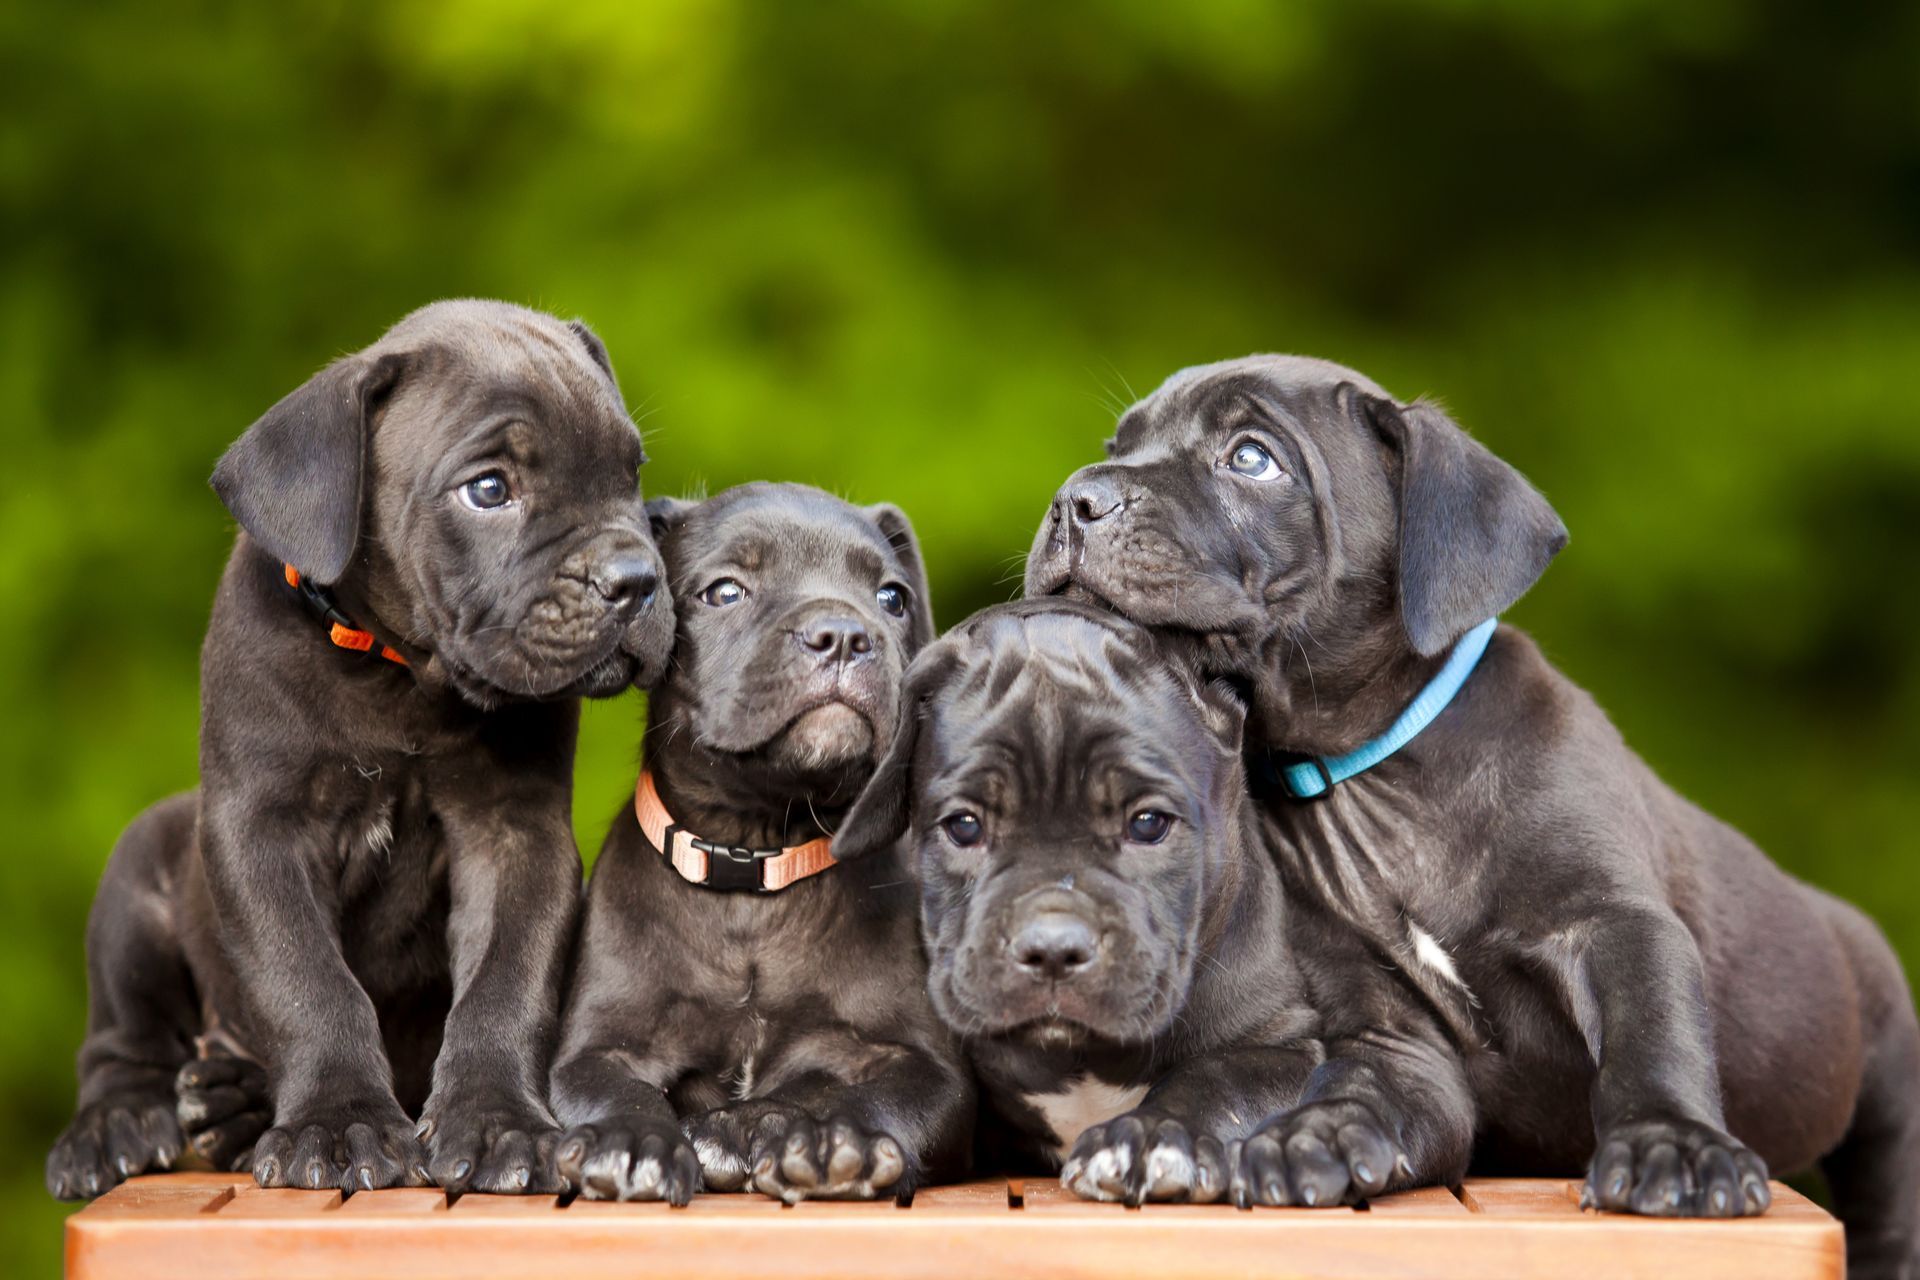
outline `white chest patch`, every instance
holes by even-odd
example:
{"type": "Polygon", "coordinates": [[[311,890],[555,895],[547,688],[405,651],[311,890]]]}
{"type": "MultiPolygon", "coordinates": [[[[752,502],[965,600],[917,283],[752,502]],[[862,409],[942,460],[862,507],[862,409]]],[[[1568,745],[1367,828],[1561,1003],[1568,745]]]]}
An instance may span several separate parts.
{"type": "Polygon", "coordinates": [[[1433,936],[1418,926],[1409,922],[1409,929],[1414,955],[1420,964],[1429,969],[1448,982],[1465,990],[1465,986],[1449,954],[1433,936]]]}
{"type": "Polygon", "coordinates": [[[1116,1086],[1081,1075],[1064,1092],[1026,1095],[1025,1101],[1041,1113],[1054,1135],[1057,1154],[1063,1161],[1083,1131],[1138,1107],[1147,1090],[1146,1086],[1116,1086]]]}

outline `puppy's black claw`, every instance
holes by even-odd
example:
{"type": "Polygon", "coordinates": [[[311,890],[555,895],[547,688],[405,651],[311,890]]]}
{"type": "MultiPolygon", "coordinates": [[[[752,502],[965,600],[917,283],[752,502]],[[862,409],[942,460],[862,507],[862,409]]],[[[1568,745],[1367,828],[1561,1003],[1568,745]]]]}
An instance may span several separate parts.
{"type": "Polygon", "coordinates": [[[49,1192],[61,1199],[94,1198],[130,1176],[169,1168],[184,1147],[183,1138],[173,1114],[172,1099],[130,1092],[83,1107],[50,1151],[43,1171],[49,1192]]]}
{"type": "Polygon", "coordinates": [[[1585,1187],[1600,1210],[1675,1217],[1722,1217],[1763,1213],[1766,1206],[1766,1172],[1760,1159],[1736,1139],[1708,1125],[1693,1120],[1651,1120],[1616,1126],[1602,1134],[1585,1187]],[[1756,1205],[1754,1191],[1757,1184],[1760,1198],[1756,1205]]]}
{"type": "Polygon", "coordinates": [[[1355,1203],[1385,1191],[1395,1176],[1403,1183],[1414,1182],[1415,1172],[1388,1125],[1365,1104],[1351,1100],[1325,1100],[1304,1105],[1271,1119],[1241,1146],[1238,1181],[1258,1188],[1261,1204],[1316,1207],[1355,1203]]]}

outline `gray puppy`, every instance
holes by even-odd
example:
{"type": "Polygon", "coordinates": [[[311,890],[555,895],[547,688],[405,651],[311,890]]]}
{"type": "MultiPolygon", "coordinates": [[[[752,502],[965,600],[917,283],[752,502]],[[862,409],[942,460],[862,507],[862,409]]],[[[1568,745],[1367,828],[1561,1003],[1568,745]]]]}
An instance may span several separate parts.
{"type": "Polygon", "coordinates": [[[782,1199],[908,1197],[917,1185],[963,1169],[974,1098],[956,1047],[929,1007],[910,877],[891,854],[837,867],[824,838],[858,793],[895,728],[903,670],[934,632],[926,579],[910,524],[893,506],[858,508],[804,485],[748,484],[696,504],[663,499],[650,505],[678,608],[679,632],[669,676],[650,694],[643,774],[634,801],[615,821],[593,873],[553,1084],[555,1111],[570,1128],[559,1148],[559,1171],[590,1198],[687,1200],[702,1183],[717,1191],[751,1187],[782,1199]]]}
{"type": "Polygon", "coordinates": [[[168,1167],[183,1148],[174,1090],[196,1150],[218,1166],[250,1166],[263,1186],[370,1188],[414,1181],[509,1192],[552,1184],[539,1148],[554,1136],[544,1079],[580,877],[569,816],[577,701],[657,678],[669,651],[673,624],[636,479],[644,455],[600,341],[584,327],[503,303],[459,300],[417,310],[366,350],[333,363],[270,410],[221,458],[212,483],[243,528],[217,593],[202,658],[201,790],[164,800],[129,826],[107,866],[88,926],[89,1029],[80,1057],[79,1112],[47,1160],[47,1185],[57,1197],[94,1196],[130,1174],[168,1167]]]}
{"type": "Polygon", "coordinates": [[[1405,999],[1443,1012],[1472,1084],[1455,1122],[1477,1133],[1477,1161],[1488,1168],[1564,1172],[1590,1162],[1586,1194],[1603,1208],[1676,1215],[1759,1213],[1768,1203],[1761,1159],[1784,1171],[1822,1162],[1847,1228],[1856,1273],[1890,1273],[1911,1260],[1920,1208],[1920,1035],[1898,961],[1861,913],[1784,875],[1750,842],[1672,793],[1627,748],[1592,700],[1553,669],[1523,633],[1501,626],[1458,693],[1419,735],[1373,767],[1324,787],[1331,762],[1383,734],[1472,632],[1522,595],[1566,541],[1565,529],[1542,497],[1429,403],[1400,403],[1354,370],[1302,357],[1255,357],[1182,371],[1122,416],[1106,462],[1081,469],[1060,490],[1031,550],[1026,589],[1095,599],[1157,629],[1204,673],[1236,680],[1250,695],[1257,735],[1286,777],[1309,776],[1269,801],[1275,849],[1291,888],[1340,917],[1404,976],[1405,999]]]}
{"type": "Polygon", "coordinates": [[[1445,1109],[1424,1095],[1448,1087],[1450,1054],[1430,1016],[1396,1008],[1386,981],[1347,934],[1290,909],[1242,781],[1242,704],[1169,664],[1146,629],[1082,606],[1045,599],[997,607],[974,616],[920,656],[908,680],[908,712],[874,779],[834,840],[843,859],[889,844],[904,830],[915,853],[934,1007],[962,1036],[996,1117],[1014,1130],[1017,1155],[1060,1165],[1067,1186],[1092,1199],[1314,1203],[1351,1185],[1361,1194],[1458,1176],[1466,1164],[1468,1141],[1426,1128],[1422,1117],[1445,1109]],[[1321,1176],[1292,1186],[1262,1147],[1247,1161],[1229,1155],[1267,1114],[1308,1098],[1324,1123],[1294,1144],[1321,1176]],[[1383,1084],[1357,1062],[1328,1058],[1321,1037],[1356,1043],[1370,1035],[1436,1044],[1425,1075],[1383,1084]],[[1363,1090],[1370,1107],[1349,1104],[1363,1090]]]}

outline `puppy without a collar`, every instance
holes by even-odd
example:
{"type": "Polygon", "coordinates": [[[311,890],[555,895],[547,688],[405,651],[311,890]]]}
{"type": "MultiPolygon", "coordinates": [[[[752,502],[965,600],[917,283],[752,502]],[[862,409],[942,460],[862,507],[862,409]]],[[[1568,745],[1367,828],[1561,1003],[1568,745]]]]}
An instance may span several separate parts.
{"type": "MultiPolygon", "coordinates": [[[[1442,1011],[1472,1086],[1452,1122],[1477,1136],[1477,1161],[1488,1169],[1566,1174],[1588,1165],[1588,1195],[1602,1207],[1658,1214],[1733,1215],[1766,1208],[1765,1161],[1786,1172],[1821,1161],[1846,1224],[1855,1274],[1887,1274],[1911,1265],[1920,1221],[1920,1034],[1901,968],[1877,930],[1856,910],[1783,875],[1754,845],[1670,791],[1630,752],[1592,700],[1551,667],[1526,635],[1502,625],[1454,699],[1409,743],[1313,800],[1278,792],[1265,807],[1290,891],[1343,921],[1405,977],[1404,1003],[1442,1011]]],[[[1399,403],[1361,374],[1320,360],[1256,357],[1182,371],[1121,417],[1106,462],[1084,468],[1061,486],[1028,560],[1027,592],[1096,599],[1155,629],[1204,675],[1229,678],[1250,691],[1259,745],[1321,762],[1376,741],[1442,668],[1453,648],[1525,592],[1565,543],[1566,530],[1542,496],[1429,403],[1399,403]]]]}
{"type": "Polygon", "coordinates": [[[1468,1148],[1425,1126],[1422,1090],[1447,1088],[1447,1053],[1429,1018],[1382,1001],[1376,969],[1357,948],[1286,905],[1241,770],[1242,705],[1225,689],[1199,684],[1167,661],[1146,629],[1081,605],[1045,600],[996,607],[974,616],[920,655],[909,677],[901,730],[834,843],[843,858],[907,834],[916,856],[934,1007],[962,1036],[996,1119],[1014,1129],[1016,1152],[1061,1165],[1065,1184],[1094,1199],[1325,1203],[1458,1175],[1468,1148]],[[1430,1057],[1434,1075],[1405,1093],[1355,1063],[1327,1057],[1323,1036],[1344,1044],[1367,1031],[1442,1044],[1430,1057]],[[1261,1152],[1238,1168],[1230,1153],[1267,1115],[1304,1101],[1326,1132],[1304,1134],[1291,1183],[1261,1152]],[[1312,941],[1311,962],[1295,941],[1303,928],[1312,941]]]}
{"type": "Polygon", "coordinates": [[[668,676],[651,695],[638,800],[617,817],[592,875],[552,1088],[556,1114],[570,1127],[559,1147],[559,1171],[589,1198],[687,1200],[700,1185],[727,1192],[747,1186],[784,1199],[898,1196],[963,1168],[974,1099],[955,1045],[928,1005],[910,878],[892,852],[834,867],[824,841],[868,778],[895,725],[906,662],[933,634],[926,579],[909,522],[892,506],[858,508],[804,485],[748,484],[696,504],[662,499],[650,505],[677,607],[680,627],[668,676]]]}
{"type": "Polygon", "coordinates": [[[499,302],[437,303],[406,317],[371,348],[333,363],[257,421],[220,461],[213,484],[243,528],[217,593],[202,658],[201,790],[164,800],[129,826],[105,871],[88,927],[89,1029],[80,1057],[79,1111],[46,1162],[47,1184],[57,1197],[93,1197],[127,1175],[169,1167],[186,1141],[218,1167],[251,1167],[261,1184],[358,1189],[412,1182],[499,1191],[541,1189],[554,1130],[544,1081],[580,876],[569,811],[578,696],[611,694],[660,673],[673,628],[636,477],[644,454],[600,341],[583,326],[499,302]]]}

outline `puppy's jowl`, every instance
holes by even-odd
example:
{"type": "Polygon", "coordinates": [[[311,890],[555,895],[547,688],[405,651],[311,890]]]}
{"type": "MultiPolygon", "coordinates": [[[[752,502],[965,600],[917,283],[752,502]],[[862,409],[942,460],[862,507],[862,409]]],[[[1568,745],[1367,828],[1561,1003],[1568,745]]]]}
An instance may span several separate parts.
{"type": "MultiPolygon", "coordinates": [[[[1360,1062],[1328,1060],[1321,1035],[1344,1041],[1379,1007],[1368,957],[1337,946],[1308,971],[1296,962],[1277,871],[1261,846],[1257,812],[1243,789],[1240,752],[1243,709],[1234,697],[1169,666],[1144,628],[1067,602],[1033,601],[980,613],[921,655],[909,678],[903,729],[834,844],[844,858],[907,833],[916,851],[934,1005],[965,1043],[994,1112],[1017,1131],[1028,1156],[1063,1163],[1062,1180],[1078,1193],[1096,1199],[1332,1203],[1456,1175],[1466,1164],[1467,1135],[1414,1105],[1360,1062]],[[1310,1109],[1284,1153],[1249,1143],[1257,1159],[1233,1159],[1234,1146],[1270,1114],[1306,1099],[1310,1109]],[[1322,972],[1338,985],[1316,990],[1322,972]]],[[[1444,1044],[1437,1028],[1415,1016],[1389,1030],[1444,1044]]],[[[1444,1073],[1446,1049],[1426,1055],[1444,1073]]]]}
{"type": "Polygon", "coordinates": [[[903,669],[933,632],[925,575],[908,521],[892,506],[860,509],[803,486],[750,484],[697,504],[661,501],[650,506],[677,604],[680,628],[669,675],[651,697],[643,773],[634,802],[616,821],[594,870],[552,1089],[557,1114],[570,1128],[559,1147],[559,1170],[588,1197],[687,1201],[696,1189],[755,1189],[781,1198],[898,1196],[962,1168],[974,1101],[956,1046],[929,1007],[909,873],[891,850],[848,866],[835,865],[825,839],[867,779],[895,727],[903,669]]]}
{"type": "Polygon", "coordinates": [[[1477,1102],[1477,1164],[1492,1170],[1565,1173],[1589,1165],[1587,1195],[1602,1207],[1658,1214],[1756,1214],[1768,1203],[1761,1158],[1783,1172],[1821,1162],[1846,1223],[1855,1274],[1895,1272],[1911,1259],[1920,1209],[1920,1032],[1899,966],[1878,931],[1854,909],[1785,876],[1752,844],[1668,790],[1624,744],[1593,701],[1552,668],[1522,632],[1489,622],[1532,584],[1566,540],[1560,520],[1526,482],[1427,403],[1399,404],[1363,375],[1322,361],[1260,356],[1181,372],[1122,416],[1106,462],[1082,469],[1060,489],[1028,561],[1028,594],[1078,594],[1155,627],[1205,675],[1230,678],[1249,692],[1269,771],[1274,851],[1296,896],[1322,904],[1404,975],[1406,1001],[1445,1011],[1477,1102]]]}
{"type": "Polygon", "coordinates": [[[505,304],[470,301],[432,305],[406,318],[372,347],[332,364],[257,421],[220,461],[213,484],[243,528],[216,596],[202,661],[201,790],[164,800],[131,825],[111,856],[88,926],[89,1030],[81,1055],[78,1114],[47,1160],[47,1185],[58,1197],[92,1197],[128,1175],[170,1166],[186,1142],[217,1167],[251,1167],[261,1184],[357,1189],[427,1181],[499,1192],[541,1188],[554,1131],[544,1084],[580,871],[568,820],[578,695],[609,695],[661,672],[673,625],[636,481],[642,450],[600,342],[582,326],[505,304]]]}

